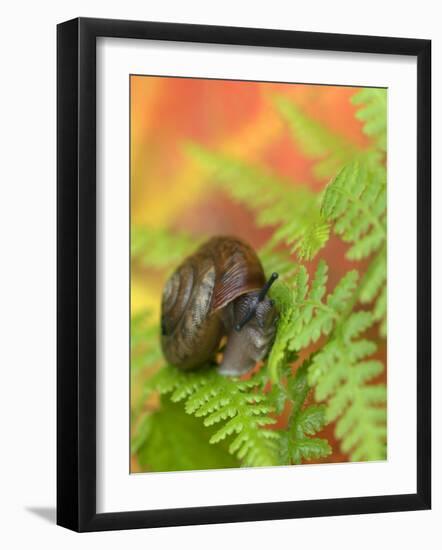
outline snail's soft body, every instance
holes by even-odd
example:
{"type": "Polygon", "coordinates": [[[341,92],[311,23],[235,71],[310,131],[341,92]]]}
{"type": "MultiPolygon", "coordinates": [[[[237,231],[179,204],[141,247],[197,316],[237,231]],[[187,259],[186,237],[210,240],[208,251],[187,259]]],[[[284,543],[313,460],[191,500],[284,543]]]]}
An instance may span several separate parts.
{"type": "Polygon", "coordinates": [[[251,369],[257,362],[266,356],[273,342],[276,330],[277,312],[272,301],[264,295],[277,275],[275,273],[267,284],[262,266],[254,250],[244,242],[234,237],[214,237],[201,246],[194,254],[186,258],[167,281],[163,291],[161,319],[162,334],[161,341],[164,355],[169,363],[183,369],[195,369],[215,360],[222,342],[227,339],[219,372],[226,375],[240,375],[251,369]]]}

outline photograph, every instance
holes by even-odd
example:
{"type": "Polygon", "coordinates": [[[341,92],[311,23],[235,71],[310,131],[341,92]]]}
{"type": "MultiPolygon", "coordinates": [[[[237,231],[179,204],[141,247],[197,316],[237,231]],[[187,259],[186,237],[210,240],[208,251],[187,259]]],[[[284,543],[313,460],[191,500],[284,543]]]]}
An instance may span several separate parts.
{"type": "Polygon", "coordinates": [[[130,138],[130,474],[236,468],[291,466],[387,460],[387,89],[306,83],[233,80],[130,74],[130,138]]]}

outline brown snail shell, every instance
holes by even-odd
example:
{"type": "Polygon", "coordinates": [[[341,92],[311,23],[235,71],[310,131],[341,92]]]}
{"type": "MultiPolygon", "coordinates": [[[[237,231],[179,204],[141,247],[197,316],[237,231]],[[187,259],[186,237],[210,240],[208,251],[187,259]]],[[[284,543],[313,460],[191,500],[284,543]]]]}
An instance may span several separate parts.
{"type": "Polygon", "coordinates": [[[213,359],[219,349],[221,339],[231,331],[234,326],[238,327],[238,315],[242,315],[247,300],[237,301],[242,296],[251,296],[256,301],[256,296],[266,283],[265,275],[260,261],[255,252],[249,245],[234,237],[214,237],[201,246],[194,254],[186,258],[165,284],[162,299],[161,324],[162,330],[161,344],[164,355],[169,363],[184,369],[192,369],[206,364],[213,359]],[[232,309],[231,304],[236,304],[236,310],[232,309]]]}

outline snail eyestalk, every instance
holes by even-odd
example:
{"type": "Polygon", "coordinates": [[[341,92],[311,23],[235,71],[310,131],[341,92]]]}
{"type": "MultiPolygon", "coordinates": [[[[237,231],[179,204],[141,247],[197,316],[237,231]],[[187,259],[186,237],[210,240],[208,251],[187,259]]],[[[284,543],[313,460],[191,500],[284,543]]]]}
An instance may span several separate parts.
{"type": "Polygon", "coordinates": [[[235,330],[238,332],[252,319],[255,314],[258,303],[262,302],[266,296],[270,288],[275,281],[279,277],[278,273],[273,272],[270,277],[258,294],[257,300],[253,306],[251,306],[246,316],[235,326],[235,330]]]}
{"type": "Polygon", "coordinates": [[[272,274],[269,279],[261,290],[258,296],[258,302],[261,302],[265,297],[273,283],[274,283],[279,276],[277,272],[272,273],[272,274]]]}

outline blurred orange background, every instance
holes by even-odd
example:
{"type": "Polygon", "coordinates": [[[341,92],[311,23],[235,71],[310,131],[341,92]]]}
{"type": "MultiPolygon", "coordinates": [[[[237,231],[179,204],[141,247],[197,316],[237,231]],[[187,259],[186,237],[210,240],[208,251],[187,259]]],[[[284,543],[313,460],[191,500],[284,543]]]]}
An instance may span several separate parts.
{"type": "MultiPolygon", "coordinates": [[[[272,95],[277,94],[288,96],[309,115],[361,148],[368,143],[361,130],[361,124],[354,118],[355,108],[350,102],[350,97],[360,89],[346,87],[161,77],[131,76],[131,200],[132,224],[161,228],[184,230],[193,234],[234,234],[242,237],[254,246],[259,246],[268,235],[268,231],[256,228],[248,211],[232,202],[225,194],[207,181],[207,173],[183,152],[183,144],[190,140],[249,163],[262,165],[278,174],[308,185],[319,191],[327,181],[316,181],[312,169],[313,161],[305,157],[293,141],[283,120],[271,102],[272,95]]],[[[132,288],[132,309],[136,311],[146,306],[158,311],[161,281],[152,273],[140,273],[133,269],[132,288]]]]}
{"type": "MultiPolygon", "coordinates": [[[[318,192],[324,188],[328,180],[318,180],[314,175],[312,159],[306,157],[291,136],[287,126],[270,99],[276,94],[286,96],[305,113],[358,148],[368,146],[368,140],[362,131],[362,125],[355,117],[355,109],[350,100],[361,88],[332,86],[141,76],[131,76],[131,224],[159,229],[182,230],[195,235],[233,234],[243,238],[256,248],[262,245],[271,234],[271,230],[256,228],[252,215],[246,208],[235,203],[221,190],[210,182],[210,175],[185,153],[183,145],[189,140],[252,165],[258,165],[292,181],[294,186],[301,183],[318,192]]],[[[159,316],[164,273],[133,264],[131,286],[132,313],[135,313],[147,307],[159,316]]],[[[355,266],[362,274],[367,264],[350,262],[344,257],[346,246],[337,238],[333,236],[314,261],[305,263],[310,271],[314,269],[319,258],[325,258],[329,265],[329,285],[331,289],[344,273],[355,266]]],[[[333,445],[335,453],[325,461],[332,463],[349,459],[339,451],[339,445],[334,445],[333,425],[329,425],[324,432],[333,445]]],[[[386,361],[386,347],[375,332],[371,336],[379,343],[379,359],[386,361]]]]}

